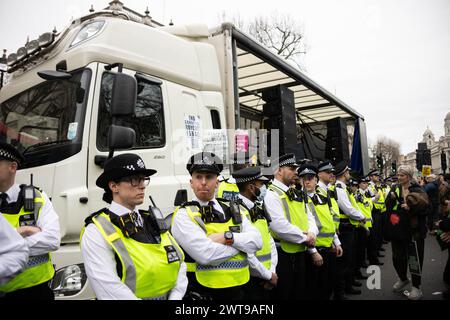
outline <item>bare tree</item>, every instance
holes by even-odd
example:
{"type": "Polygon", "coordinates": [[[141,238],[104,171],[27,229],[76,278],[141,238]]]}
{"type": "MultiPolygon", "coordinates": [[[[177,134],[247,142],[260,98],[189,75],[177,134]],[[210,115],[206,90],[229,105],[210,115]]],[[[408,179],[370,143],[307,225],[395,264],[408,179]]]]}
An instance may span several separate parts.
{"type": "Polygon", "coordinates": [[[370,157],[370,164],[372,168],[376,168],[377,163],[376,160],[376,156],[381,154],[383,161],[383,167],[382,176],[387,176],[391,175],[391,166],[394,161],[399,162],[400,150],[400,143],[384,136],[378,136],[376,143],[369,147],[370,157]]]}
{"type": "MultiPolygon", "coordinates": [[[[294,63],[300,70],[305,70],[305,66],[302,62],[302,57],[306,54],[307,48],[305,37],[304,28],[291,16],[287,14],[279,14],[275,12],[268,16],[258,16],[250,21],[245,21],[238,15],[233,16],[231,20],[235,26],[252,36],[257,41],[266,47],[272,50],[277,54],[285,59],[294,63]]],[[[226,13],[222,13],[219,17],[222,21],[227,21],[226,13]]]]}

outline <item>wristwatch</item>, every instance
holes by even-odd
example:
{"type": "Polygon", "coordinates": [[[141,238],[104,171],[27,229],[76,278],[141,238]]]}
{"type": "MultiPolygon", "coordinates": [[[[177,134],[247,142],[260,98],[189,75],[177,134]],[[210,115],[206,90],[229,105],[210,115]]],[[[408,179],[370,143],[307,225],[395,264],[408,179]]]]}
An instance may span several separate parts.
{"type": "Polygon", "coordinates": [[[224,233],[225,243],[227,245],[232,245],[234,241],[234,239],[233,232],[229,231],[225,231],[224,233]]]}

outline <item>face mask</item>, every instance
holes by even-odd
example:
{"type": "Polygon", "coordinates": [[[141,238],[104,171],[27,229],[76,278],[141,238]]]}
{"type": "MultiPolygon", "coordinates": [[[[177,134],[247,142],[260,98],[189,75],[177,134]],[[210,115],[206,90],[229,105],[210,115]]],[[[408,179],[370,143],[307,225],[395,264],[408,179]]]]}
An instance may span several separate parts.
{"type": "Polygon", "coordinates": [[[258,193],[257,197],[258,201],[263,201],[264,198],[267,192],[267,188],[266,185],[264,185],[260,188],[258,188],[259,195],[258,193]]]}

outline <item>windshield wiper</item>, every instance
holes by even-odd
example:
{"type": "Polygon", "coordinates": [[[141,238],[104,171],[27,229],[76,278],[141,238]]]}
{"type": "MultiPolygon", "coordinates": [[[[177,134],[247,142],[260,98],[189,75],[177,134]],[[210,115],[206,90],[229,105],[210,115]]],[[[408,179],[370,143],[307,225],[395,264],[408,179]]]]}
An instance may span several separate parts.
{"type": "Polygon", "coordinates": [[[35,144],[28,147],[23,151],[22,155],[24,155],[31,150],[37,148],[48,145],[57,144],[61,144],[69,142],[72,142],[72,140],[64,139],[65,140],[60,140],[48,141],[35,144]]]}

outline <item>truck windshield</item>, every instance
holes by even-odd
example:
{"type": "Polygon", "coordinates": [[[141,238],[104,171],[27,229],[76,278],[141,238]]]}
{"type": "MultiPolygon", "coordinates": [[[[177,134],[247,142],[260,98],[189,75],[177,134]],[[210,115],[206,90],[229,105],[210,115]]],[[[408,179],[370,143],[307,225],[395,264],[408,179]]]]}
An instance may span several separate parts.
{"type": "Polygon", "coordinates": [[[67,158],[77,153],[81,150],[82,137],[89,83],[91,76],[91,71],[87,69],[75,72],[70,80],[61,80],[47,81],[27,90],[0,104],[0,141],[10,143],[23,153],[25,160],[20,168],[29,168],[57,162],[67,158]]]}

